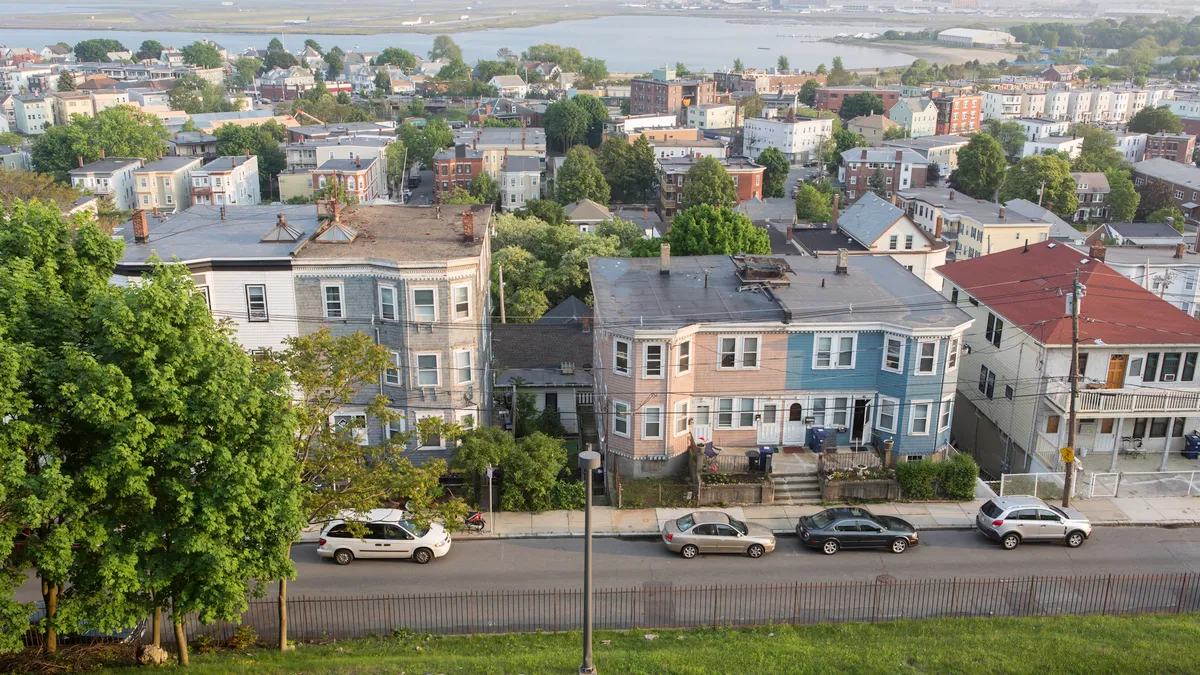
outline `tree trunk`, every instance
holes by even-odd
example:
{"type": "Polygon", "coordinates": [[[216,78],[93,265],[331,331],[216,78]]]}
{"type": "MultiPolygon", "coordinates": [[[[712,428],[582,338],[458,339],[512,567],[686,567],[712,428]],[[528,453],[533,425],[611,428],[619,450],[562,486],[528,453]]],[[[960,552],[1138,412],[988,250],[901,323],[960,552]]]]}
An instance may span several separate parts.
{"type": "Polygon", "coordinates": [[[153,609],[152,614],[152,642],[153,646],[161,648],[161,607],[156,604],[153,609]]]}
{"type": "Polygon", "coordinates": [[[179,666],[189,666],[188,653],[188,648],[186,634],[183,623],[183,618],[177,615],[173,615],[174,627],[174,631],[177,645],[179,666]]]}
{"type": "Polygon", "coordinates": [[[43,620],[46,624],[44,631],[46,652],[54,654],[57,650],[57,633],[52,624],[55,617],[57,609],[59,588],[57,584],[42,581],[42,591],[45,608],[45,616],[43,620]]]}
{"type": "Polygon", "coordinates": [[[280,651],[287,651],[287,632],[288,628],[287,613],[287,578],[281,578],[279,582],[278,604],[279,622],[279,647],[280,651]]]}

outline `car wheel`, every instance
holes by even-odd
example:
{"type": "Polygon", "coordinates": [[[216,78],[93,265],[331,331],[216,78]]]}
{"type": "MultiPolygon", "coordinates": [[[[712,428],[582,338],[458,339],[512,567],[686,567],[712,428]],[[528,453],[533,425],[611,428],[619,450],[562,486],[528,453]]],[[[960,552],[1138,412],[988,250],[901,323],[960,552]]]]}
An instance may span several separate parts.
{"type": "Polygon", "coordinates": [[[335,552],[333,558],[336,563],[340,565],[349,565],[354,559],[352,552],[346,549],[340,549],[335,552]]]}
{"type": "Polygon", "coordinates": [[[415,551],[413,555],[413,560],[420,564],[427,564],[434,558],[432,551],[426,548],[420,548],[415,551]]]}
{"type": "Polygon", "coordinates": [[[748,549],[748,555],[752,558],[758,558],[762,556],[765,552],[764,546],[757,544],[753,544],[748,549]]]}
{"type": "Polygon", "coordinates": [[[908,546],[907,540],[902,538],[896,538],[891,544],[890,548],[893,553],[900,554],[904,553],[908,546]]]}
{"type": "Polygon", "coordinates": [[[1020,543],[1020,536],[1015,533],[1009,533],[1002,538],[1001,543],[1002,547],[1006,550],[1012,550],[1018,547],[1020,543]]]}
{"type": "Polygon", "coordinates": [[[826,540],[822,546],[822,552],[827,555],[832,555],[838,552],[840,545],[836,540],[826,540]]]}
{"type": "Polygon", "coordinates": [[[1078,548],[1085,541],[1085,537],[1083,533],[1079,531],[1073,531],[1067,535],[1066,542],[1067,545],[1072,548],[1078,548]]]}
{"type": "Polygon", "coordinates": [[[680,552],[683,558],[687,559],[691,559],[695,557],[698,552],[698,548],[693,545],[685,545],[680,552]]]}

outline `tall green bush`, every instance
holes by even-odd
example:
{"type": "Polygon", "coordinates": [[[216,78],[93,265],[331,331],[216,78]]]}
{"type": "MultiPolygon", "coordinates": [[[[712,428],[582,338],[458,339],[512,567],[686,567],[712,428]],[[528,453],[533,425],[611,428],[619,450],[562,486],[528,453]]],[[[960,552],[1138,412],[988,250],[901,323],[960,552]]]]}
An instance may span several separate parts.
{"type": "Polygon", "coordinates": [[[948,461],[937,464],[939,471],[938,479],[946,495],[950,499],[964,501],[972,499],[975,493],[976,482],[979,472],[978,465],[970,455],[958,454],[948,461]]]}
{"type": "Polygon", "coordinates": [[[939,472],[939,464],[927,460],[899,463],[897,469],[897,476],[903,497],[912,500],[924,500],[933,499],[935,494],[933,483],[939,472]]]}
{"type": "Polygon", "coordinates": [[[959,454],[950,459],[939,463],[926,460],[899,464],[897,468],[897,476],[903,498],[911,500],[927,500],[937,498],[939,491],[949,500],[966,501],[974,497],[978,467],[974,459],[968,455],[959,454]]]}

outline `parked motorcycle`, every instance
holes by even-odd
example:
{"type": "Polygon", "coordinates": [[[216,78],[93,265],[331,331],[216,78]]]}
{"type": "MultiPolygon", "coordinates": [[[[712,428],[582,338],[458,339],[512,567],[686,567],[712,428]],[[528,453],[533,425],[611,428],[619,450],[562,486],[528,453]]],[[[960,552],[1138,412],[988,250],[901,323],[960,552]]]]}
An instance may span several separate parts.
{"type": "Polygon", "coordinates": [[[469,511],[465,518],[465,526],[467,530],[475,532],[482,532],[486,527],[486,521],[483,516],[483,512],[473,511],[469,511]]]}

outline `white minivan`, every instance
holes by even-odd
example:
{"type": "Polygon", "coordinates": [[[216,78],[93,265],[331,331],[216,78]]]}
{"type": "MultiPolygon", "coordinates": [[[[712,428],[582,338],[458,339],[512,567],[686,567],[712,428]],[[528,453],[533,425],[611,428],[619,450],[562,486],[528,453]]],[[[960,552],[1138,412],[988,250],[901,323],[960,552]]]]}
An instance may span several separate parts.
{"type": "Polygon", "coordinates": [[[451,538],[442,525],[434,523],[423,527],[405,519],[385,520],[373,518],[362,524],[366,530],[364,538],[356,538],[345,520],[332,520],[321,533],[317,552],[320,557],[331,558],[340,565],[346,565],[356,559],[410,558],[423,565],[448,553],[451,545],[451,538]]]}

